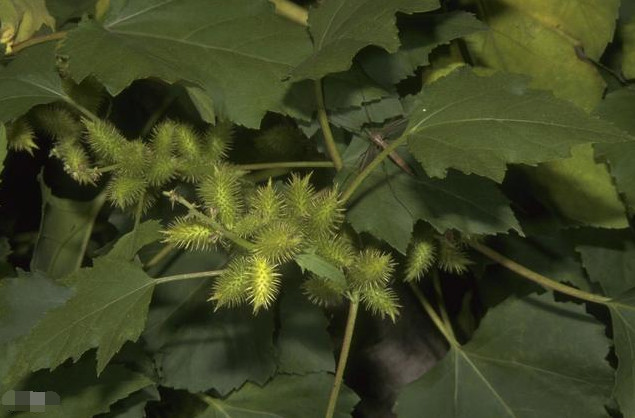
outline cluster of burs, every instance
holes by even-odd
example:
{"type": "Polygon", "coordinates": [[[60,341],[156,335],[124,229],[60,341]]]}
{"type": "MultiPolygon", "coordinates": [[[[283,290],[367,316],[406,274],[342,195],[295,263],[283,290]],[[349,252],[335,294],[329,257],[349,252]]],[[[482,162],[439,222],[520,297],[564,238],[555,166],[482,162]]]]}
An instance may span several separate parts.
{"type": "MultiPolygon", "coordinates": [[[[220,276],[215,279],[210,298],[217,308],[250,304],[255,312],[270,307],[278,295],[281,283],[280,266],[301,254],[314,254],[343,273],[345,280],[334,280],[332,276],[307,271],[303,287],[308,299],[321,306],[334,306],[349,298],[359,300],[370,312],[396,320],[400,305],[391,284],[397,266],[392,255],[375,248],[356,248],[350,233],[343,230],[344,212],[337,187],[315,190],[310,175],[302,176],[291,174],[286,181],[256,185],[245,178],[246,172],[225,160],[233,140],[230,123],[220,122],[201,135],[186,124],[169,121],[160,122],[146,140],[128,140],[111,124],[103,120],[79,119],[62,107],[46,106],[37,109],[27,118],[18,119],[8,127],[7,135],[11,149],[31,152],[36,146],[32,124],[55,140],[52,154],[63,162],[65,171],[80,184],[95,184],[105,172],[110,174],[106,187],[107,198],[120,209],[147,209],[165,187],[176,180],[194,183],[199,203],[191,203],[173,191],[163,193],[190,209],[186,215],[175,219],[164,231],[166,243],[189,250],[207,249],[218,245],[231,250],[232,257],[220,276]]],[[[462,273],[470,262],[459,245],[428,230],[414,239],[409,248],[404,268],[399,272],[406,281],[417,281],[433,267],[451,273],[462,273]]]]}

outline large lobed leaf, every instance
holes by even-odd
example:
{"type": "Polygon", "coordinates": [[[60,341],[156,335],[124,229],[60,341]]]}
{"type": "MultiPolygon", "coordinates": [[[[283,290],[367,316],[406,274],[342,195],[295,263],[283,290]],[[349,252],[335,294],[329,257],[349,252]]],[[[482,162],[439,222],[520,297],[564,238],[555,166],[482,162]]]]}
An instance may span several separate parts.
{"type": "Polygon", "coordinates": [[[310,53],[310,42],[304,28],[275,15],[273,5],[266,0],[179,0],[132,0],[128,1],[113,1],[102,25],[88,20],[69,33],[60,51],[70,57],[69,70],[75,80],[80,81],[92,74],[105,85],[110,93],[116,94],[138,78],[157,77],[172,82],[183,80],[198,84],[213,101],[217,112],[238,123],[256,128],[267,110],[286,112],[283,100],[289,85],[282,79],[310,53]]]}
{"type": "Polygon", "coordinates": [[[402,418],[421,417],[421,410],[432,416],[481,418],[500,417],[554,417],[603,417],[607,415],[604,406],[609,398],[613,382],[613,371],[605,359],[609,346],[602,326],[586,314],[583,307],[569,303],[555,303],[550,294],[519,299],[512,299],[490,310],[471,341],[464,346],[454,346],[441,362],[421,378],[406,387],[398,397],[396,411],[402,418]]]}
{"type": "Polygon", "coordinates": [[[64,92],[60,78],[55,69],[55,46],[52,42],[31,47],[19,53],[17,57],[7,66],[0,69],[0,122],[7,122],[25,113],[35,105],[48,103],[56,101],[70,101],[68,95],[64,92]]]}
{"type": "Polygon", "coordinates": [[[480,77],[466,70],[459,70],[428,86],[410,102],[410,122],[406,132],[410,150],[430,176],[444,177],[449,167],[468,173],[475,173],[500,182],[504,177],[507,163],[536,165],[536,163],[568,157],[571,147],[578,144],[600,142],[616,142],[630,140],[629,136],[608,123],[591,117],[576,107],[545,92],[528,89],[523,78],[506,74],[499,74],[489,77],[480,77]]]}
{"type": "MultiPolygon", "coordinates": [[[[64,278],[64,282],[73,286],[73,294],[63,304],[48,310],[26,335],[12,342],[8,347],[8,360],[3,379],[4,383],[15,382],[30,372],[42,369],[54,369],[71,357],[76,361],[87,351],[97,347],[97,374],[101,373],[109,361],[126,341],[136,341],[145,325],[148,307],[155,283],[141,268],[139,264],[129,261],[129,254],[124,258],[120,257],[122,248],[131,249],[127,246],[116,246],[111,254],[95,259],[93,268],[83,268],[64,278]]],[[[156,232],[157,222],[150,222],[143,225],[137,239],[136,249],[156,237],[152,231],[156,232]]],[[[124,245],[131,237],[131,233],[121,239],[124,245]]],[[[45,309],[48,304],[36,309],[45,309]]]]}
{"type": "Polygon", "coordinates": [[[616,382],[614,394],[625,416],[635,416],[635,288],[617,298],[609,304],[614,332],[615,350],[619,361],[616,376],[616,382]]]}
{"type": "MultiPolygon", "coordinates": [[[[635,211],[635,163],[635,140],[625,141],[625,142],[606,144],[597,144],[595,148],[597,156],[607,162],[618,189],[623,195],[631,209],[635,211]]],[[[635,118],[633,118],[633,106],[635,106],[635,93],[627,88],[608,93],[606,97],[599,105],[596,111],[599,116],[613,123],[631,134],[635,134],[635,118]]]]}
{"type": "MultiPolygon", "coordinates": [[[[368,177],[352,198],[347,213],[347,219],[356,231],[370,233],[388,243],[401,252],[405,254],[415,223],[419,220],[425,220],[441,233],[450,230],[456,230],[466,234],[489,234],[504,233],[510,230],[521,230],[509,206],[509,201],[497,188],[495,183],[481,177],[452,172],[444,179],[429,178],[424,173],[415,177],[408,175],[390,161],[386,161],[368,177]]],[[[355,148],[366,145],[364,140],[354,139],[344,155],[348,162],[354,161],[355,148]]],[[[348,169],[341,173],[341,178],[352,178],[352,172],[348,169]]]]}
{"type": "MultiPolygon", "coordinates": [[[[207,398],[209,405],[207,409],[195,417],[197,418],[253,418],[258,417],[281,418],[314,418],[323,417],[328,400],[329,392],[333,382],[333,376],[325,373],[314,373],[303,376],[279,375],[262,387],[249,382],[225,399],[219,399],[207,398]]],[[[350,389],[343,387],[339,397],[334,417],[341,418],[349,417],[353,408],[358,401],[358,397],[350,389]]]]}
{"type": "Polygon", "coordinates": [[[399,12],[410,14],[418,12],[424,12],[436,9],[439,5],[437,0],[330,0],[311,10],[309,14],[309,28],[313,39],[314,49],[313,55],[304,60],[293,72],[294,79],[319,79],[327,74],[347,70],[350,66],[353,58],[361,49],[370,45],[378,46],[390,52],[396,52],[399,46],[399,40],[395,14],[399,12]]]}
{"type": "Polygon", "coordinates": [[[146,387],[152,387],[153,382],[144,375],[134,372],[120,365],[109,365],[100,376],[96,376],[93,356],[85,356],[77,364],[65,365],[52,372],[42,371],[35,374],[24,383],[25,389],[33,391],[52,391],[59,395],[61,403],[57,406],[47,405],[45,415],[40,412],[22,413],[15,416],[22,418],[46,416],[48,418],[85,418],[109,411],[110,405],[146,387]]]}

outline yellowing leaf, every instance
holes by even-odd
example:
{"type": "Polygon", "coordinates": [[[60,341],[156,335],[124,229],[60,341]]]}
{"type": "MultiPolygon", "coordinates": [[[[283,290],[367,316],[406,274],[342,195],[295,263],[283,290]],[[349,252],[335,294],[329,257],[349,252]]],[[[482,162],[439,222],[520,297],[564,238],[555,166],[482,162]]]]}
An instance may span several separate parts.
{"type": "Polygon", "coordinates": [[[593,148],[589,145],[572,148],[572,157],[564,160],[543,164],[534,170],[530,170],[532,181],[539,185],[546,193],[544,194],[560,213],[568,219],[587,225],[606,228],[628,228],[628,220],[624,205],[619,198],[608,170],[604,164],[595,162],[593,148]]]}

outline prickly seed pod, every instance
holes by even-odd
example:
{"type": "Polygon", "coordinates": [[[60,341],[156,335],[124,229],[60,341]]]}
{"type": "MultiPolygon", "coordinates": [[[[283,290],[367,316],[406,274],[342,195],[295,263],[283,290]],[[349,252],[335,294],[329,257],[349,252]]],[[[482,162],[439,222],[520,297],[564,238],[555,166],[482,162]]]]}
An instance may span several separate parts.
{"type": "Polygon", "coordinates": [[[154,155],[151,154],[148,168],[146,169],[145,176],[150,185],[156,187],[161,187],[176,177],[177,165],[176,159],[172,157],[162,158],[158,155],[154,154],[154,155]]]}
{"type": "Polygon", "coordinates": [[[275,300],[279,290],[280,283],[279,274],[276,270],[277,265],[268,259],[259,255],[251,256],[249,263],[249,275],[248,298],[256,314],[261,308],[268,309],[275,300]]]}
{"type": "Polygon", "coordinates": [[[364,249],[356,258],[349,270],[349,278],[354,288],[359,289],[365,289],[375,287],[384,287],[391,279],[394,269],[394,263],[392,257],[389,253],[383,253],[376,249],[364,249]]]}
{"type": "Polygon", "coordinates": [[[208,225],[194,219],[182,218],[176,218],[163,233],[164,237],[163,242],[171,244],[176,247],[188,250],[204,250],[208,249],[214,245],[218,238],[216,231],[208,225]]]}
{"type": "Polygon", "coordinates": [[[147,183],[144,178],[116,174],[112,177],[107,187],[107,198],[116,206],[122,209],[128,208],[138,203],[140,199],[144,196],[147,187],[147,183]]]}
{"type": "Polygon", "coordinates": [[[262,217],[255,213],[247,213],[241,218],[237,221],[232,231],[242,237],[246,238],[250,238],[261,230],[267,223],[262,217]]]}
{"type": "Polygon", "coordinates": [[[216,303],[215,310],[225,307],[231,308],[239,306],[246,302],[250,284],[250,260],[246,257],[240,256],[234,258],[224,270],[222,274],[215,280],[209,300],[216,303]]]}
{"type": "Polygon", "coordinates": [[[439,241],[438,265],[440,269],[448,273],[457,274],[461,274],[466,272],[468,267],[472,263],[463,250],[459,245],[444,238],[440,238],[439,241]]]}
{"type": "Polygon", "coordinates": [[[316,253],[328,261],[339,267],[347,268],[351,266],[355,259],[355,251],[353,246],[349,239],[341,234],[337,236],[329,237],[321,237],[315,242],[316,246],[316,253]]]}
{"type": "Polygon", "coordinates": [[[37,128],[47,133],[47,134],[61,142],[71,138],[74,140],[78,140],[81,134],[82,129],[81,125],[72,113],[62,107],[56,106],[39,107],[32,112],[32,118],[37,128]]]}
{"type": "Polygon", "coordinates": [[[150,161],[150,152],[146,144],[139,140],[133,141],[126,141],[120,148],[116,156],[117,172],[125,175],[136,176],[142,176],[148,168],[150,161]]]}
{"type": "Polygon", "coordinates": [[[183,124],[177,124],[175,128],[174,135],[176,145],[178,153],[186,159],[197,159],[201,154],[200,138],[190,126],[183,124]]]}
{"type": "Polygon", "coordinates": [[[372,314],[377,315],[384,319],[387,315],[394,323],[399,313],[400,307],[396,293],[391,288],[383,287],[372,287],[361,290],[360,300],[364,305],[372,314]]]}
{"type": "Polygon", "coordinates": [[[295,218],[304,218],[309,216],[313,199],[314,199],[315,192],[310,180],[311,174],[301,177],[294,173],[284,188],[284,197],[286,206],[287,206],[289,215],[295,218]]]}
{"type": "Polygon", "coordinates": [[[245,173],[227,164],[217,164],[212,167],[211,172],[206,178],[202,180],[198,187],[198,195],[207,207],[212,211],[217,214],[219,220],[227,229],[232,229],[239,216],[243,203],[241,192],[241,178],[245,173]]]}
{"type": "Polygon", "coordinates": [[[259,186],[250,197],[250,205],[251,211],[261,218],[266,223],[278,218],[282,215],[284,207],[284,201],[282,196],[274,186],[270,177],[268,183],[263,186],[259,186]]]}
{"type": "Polygon", "coordinates": [[[301,156],[304,151],[304,142],[305,138],[302,133],[296,127],[289,125],[277,125],[264,131],[254,139],[255,151],[264,158],[268,160],[275,159],[290,159],[301,156]]]}
{"type": "Polygon", "coordinates": [[[175,148],[175,133],[177,128],[177,124],[169,119],[160,123],[156,126],[154,128],[151,135],[150,142],[155,155],[159,158],[171,158],[175,148]]]}
{"type": "Polygon", "coordinates": [[[304,242],[304,237],[301,231],[298,227],[291,223],[283,221],[274,221],[256,234],[255,239],[255,252],[259,255],[279,263],[285,262],[290,260],[299,253],[304,242]]]}
{"type": "Polygon", "coordinates": [[[23,151],[33,155],[33,150],[40,149],[34,141],[35,136],[32,128],[25,118],[19,118],[7,126],[6,134],[7,136],[8,148],[14,151],[23,151]]]}
{"type": "Polygon", "coordinates": [[[64,142],[62,143],[58,143],[51,152],[51,155],[60,159],[63,164],[64,171],[70,175],[73,179],[81,184],[95,184],[99,177],[99,173],[93,168],[91,166],[90,158],[84,149],[79,143],[69,142],[64,142]]]}
{"type": "Polygon", "coordinates": [[[419,280],[434,264],[436,256],[435,242],[431,239],[422,239],[414,242],[408,250],[405,280],[409,282],[419,280]]]}
{"type": "Polygon", "coordinates": [[[328,307],[340,305],[343,301],[343,295],[347,289],[339,289],[332,280],[324,279],[315,275],[311,275],[303,284],[303,292],[312,303],[322,307],[328,307]]]}
{"type": "Polygon", "coordinates": [[[91,120],[84,118],[82,122],[86,128],[88,144],[91,151],[103,162],[109,164],[118,164],[120,158],[125,158],[125,154],[124,150],[127,146],[128,142],[111,123],[101,120],[91,120]]]}
{"type": "Polygon", "coordinates": [[[217,124],[209,129],[204,136],[203,140],[204,146],[204,159],[210,162],[217,162],[227,157],[233,141],[233,127],[229,121],[218,121],[217,124]]]}
{"type": "Polygon", "coordinates": [[[310,213],[308,221],[309,234],[312,236],[329,235],[335,232],[344,218],[342,206],[339,197],[339,192],[335,189],[331,189],[317,194],[313,199],[311,205],[310,213]]]}

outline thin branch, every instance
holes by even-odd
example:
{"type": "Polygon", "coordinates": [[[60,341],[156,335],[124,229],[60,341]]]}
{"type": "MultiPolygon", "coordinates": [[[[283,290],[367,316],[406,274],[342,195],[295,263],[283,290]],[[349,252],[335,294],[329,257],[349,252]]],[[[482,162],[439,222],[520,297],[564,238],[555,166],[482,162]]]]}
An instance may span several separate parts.
{"type": "Polygon", "coordinates": [[[495,261],[504,267],[516,273],[522,277],[531,281],[547,289],[550,289],[568,295],[575,298],[594,303],[607,304],[612,300],[610,298],[587,292],[568,286],[535,272],[516,262],[506,257],[492,249],[478,242],[473,242],[468,244],[474,249],[489,258],[495,261]]]}
{"type": "Polygon", "coordinates": [[[250,171],[259,170],[265,170],[281,168],[333,168],[335,163],[328,161],[295,161],[293,162],[278,162],[264,163],[242,164],[236,165],[235,167],[240,170],[250,171]]]}
{"type": "Polygon", "coordinates": [[[368,164],[352,181],[343,193],[341,198],[343,202],[348,201],[352,196],[356,190],[362,183],[379,165],[383,161],[390,156],[391,153],[404,143],[407,139],[407,135],[403,135],[403,136],[393,141],[368,164]]]}
{"type": "Polygon", "coordinates": [[[68,32],[66,31],[59,31],[46,35],[33,37],[24,41],[17,43],[12,46],[11,55],[16,54],[22,50],[35,45],[42,43],[54,41],[59,40],[65,37],[68,32]]]}
{"type": "Polygon", "coordinates": [[[317,102],[317,116],[324,138],[327,151],[334,165],[335,169],[339,171],[343,166],[343,162],[335,143],[334,137],[329,124],[327,113],[324,100],[322,84],[320,80],[315,80],[315,94],[317,102]]]}
{"type": "Polygon", "coordinates": [[[349,354],[359,305],[359,298],[354,296],[350,301],[349,310],[342,347],[339,358],[333,385],[331,389],[327,410],[324,418],[332,418],[334,415],[338,399],[349,354]]]}
{"type": "Polygon", "coordinates": [[[137,207],[134,216],[134,224],[132,234],[131,244],[130,249],[130,259],[134,259],[136,252],[136,248],[138,236],[139,226],[141,222],[141,219],[143,215],[143,211],[145,202],[146,193],[142,193],[137,204],[137,207]]]}
{"type": "Polygon", "coordinates": [[[214,219],[200,212],[195,205],[179,195],[174,191],[168,191],[162,193],[173,202],[177,202],[187,208],[193,216],[210,225],[227,238],[239,246],[249,250],[255,247],[253,243],[227,230],[214,219]]]}
{"type": "Polygon", "coordinates": [[[208,271],[182,274],[162,277],[154,279],[154,282],[156,285],[171,282],[186,280],[213,277],[221,275],[225,270],[214,270],[212,271],[208,271]]]}
{"type": "Polygon", "coordinates": [[[447,329],[443,321],[439,316],[431,304],[415,283],[409,283],[409,284],[413,292],[419,301],[421,305],[426,312],[429,316],[437,328],[445,338],[451,346],[459,347],[458,341],[454,338],[453,333],[447,329]]]}
{"type": "Polygon", "coordinates": [[[446,329],[456,341],[456,336],[453,329],[451,321],[448,314],[441,285],[440,279],[439,275],[438,270],[434,269],[432,273],[433,285],[437,298],[439,309],[440,314],[446,329]]]}
{"type": "Polygon", "coordinates": [[[175,247],[169,244],[167,244],[144,265],[144,269],[148,270],[149,269],[153,267],[159,263],[172,252],[175,248],[175,247]]]}

